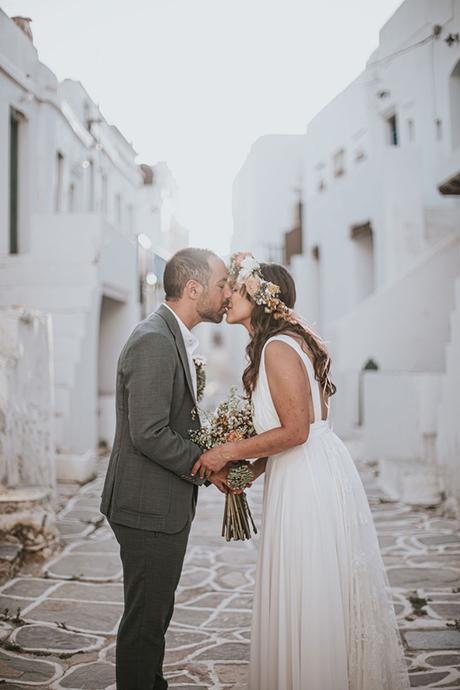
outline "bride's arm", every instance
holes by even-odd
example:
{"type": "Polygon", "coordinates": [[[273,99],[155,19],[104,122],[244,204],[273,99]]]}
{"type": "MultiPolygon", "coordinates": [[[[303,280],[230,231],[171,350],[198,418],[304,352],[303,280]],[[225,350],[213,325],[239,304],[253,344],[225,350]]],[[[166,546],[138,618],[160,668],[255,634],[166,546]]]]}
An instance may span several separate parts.
{"type": "Polygon", "coordinates": [[[271,341],[265,349],[265,366],[272,399],[280,421],[280,426],[250,438],[225,444],[214,448],[203,454],[195,464],[191,474],[195,474],[199,471],[202,477],[206,471],[219,471],[227,462],[253,457],[271,456],[303,443],[307,440],[310,426],[309,405],[310,387],[304,366],[299,356],[292,347],[280,341],[271,341]]]}
{"type": "Polygon", "coordinates": [[[251,464],[251,468],[253,472],[254,476],[254,481],[265,472],[266,468],[266,464],[268,459],[267,457],[260,457],[252,463],[251,464]]]}

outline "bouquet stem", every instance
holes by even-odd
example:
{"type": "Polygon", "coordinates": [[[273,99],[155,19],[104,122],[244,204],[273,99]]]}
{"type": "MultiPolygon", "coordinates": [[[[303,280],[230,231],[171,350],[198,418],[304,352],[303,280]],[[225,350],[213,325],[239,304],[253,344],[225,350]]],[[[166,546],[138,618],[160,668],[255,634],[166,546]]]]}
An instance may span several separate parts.
{"type": "Polygon", "coordinates": [[[253,529],[254,534],[257,534],[257,530],[249,507],[245,493],[235,495],[229,492],[226,497],[222,528],[222,535],[228,541],[235,540],[233,541],[251,539],[251,524],[253,529]]]}

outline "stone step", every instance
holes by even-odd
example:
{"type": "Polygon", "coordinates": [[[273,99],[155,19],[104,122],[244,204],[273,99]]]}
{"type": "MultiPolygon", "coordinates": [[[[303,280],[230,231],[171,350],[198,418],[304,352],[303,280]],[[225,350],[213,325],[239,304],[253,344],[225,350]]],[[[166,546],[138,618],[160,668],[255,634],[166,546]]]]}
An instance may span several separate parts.
{"type": "Polygon", "coordinates": [[[21,564],[23,548],[20,542],[0,542],[0,584],[13,577],[21,564]]]}

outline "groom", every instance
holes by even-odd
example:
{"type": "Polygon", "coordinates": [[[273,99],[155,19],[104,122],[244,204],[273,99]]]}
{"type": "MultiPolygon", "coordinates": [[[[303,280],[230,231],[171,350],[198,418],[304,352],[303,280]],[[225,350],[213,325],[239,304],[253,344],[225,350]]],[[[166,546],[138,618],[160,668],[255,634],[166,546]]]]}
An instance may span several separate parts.
{"type": "MultiPolygon", "coordinates": [[[[227,270],[223,261],[209,250],[190,248],[177,252],[166,265],[164,275],[165,303],[136,327],[122,350],[118,363],[116,395],[116,432],[102,495],[101,512],[106,516],[119,544],[124,576],[124,612],[119,626],[116,651],[116,672],[117,690],[165,690],[168,686],[162,671],[165,646],[165,635],[173,612],[174,596],[179,580],[191,525],[195,512],[199,479],[190,476],[192,467],[203,451],[189,439],[188,430],[199,427],[199,420],[191,414],[196,404],[196,373],[192,357],[198,342],[190,330],[200,322],[221,323],[231,292],[227,280],[227,270]]],[[[212,474],[211,482],[224,492],[224,473],[212,474]]]]}

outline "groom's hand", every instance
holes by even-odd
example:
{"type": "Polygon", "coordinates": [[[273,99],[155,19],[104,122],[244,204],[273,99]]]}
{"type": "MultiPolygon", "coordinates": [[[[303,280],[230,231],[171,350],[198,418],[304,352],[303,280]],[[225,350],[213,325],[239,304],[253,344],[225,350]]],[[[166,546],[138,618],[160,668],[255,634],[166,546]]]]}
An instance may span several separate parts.
{"type": "Polygon", "coordinates": [[[224,469],[228,461],[223,457],[222,448],[214,446],[212,449],[205,451],[195,463],[192,469],[192,476],[199,474],[202,479],[206,477],[210,478],[211,473],[216,473],[224,469]]]}
{"type": "Polygon", "coordinates": [[[224,468],[217,472],[212,473],[209,477],[209,481],[216,486],[217,489],[226,495],[229,491],[229,487],[225,483],[227,478],[228,472],[228,467],[224,467],[224,468]]]}

